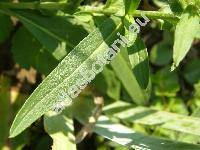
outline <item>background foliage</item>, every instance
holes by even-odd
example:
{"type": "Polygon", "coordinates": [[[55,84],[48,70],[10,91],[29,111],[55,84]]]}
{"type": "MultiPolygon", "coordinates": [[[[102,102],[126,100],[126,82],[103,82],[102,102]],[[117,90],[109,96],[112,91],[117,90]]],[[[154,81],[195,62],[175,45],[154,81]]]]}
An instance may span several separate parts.
{"type": "Polygon", "coordinates": [[[139,148],[155,150],[196,150],[200,149],[200,69],[200,55],[199,51],[200,25],[200,0],[106,0],[22,0],[13,2],[9,0],[1,0],[0,5],[0,149],[14,149],[19,150],[24,149],[83,150],[87,149],[110,150],[138,149],[139,148]],[[84,68],[89,69],[99,55],[103,54],[113,41],[117,39],[117,32],[121,33],[131,41],[127,48],[121,48],[115,59],[108,65],[95,78],[80,94],[62,113],[58,114],[49,110],[60,100],[59,93],[65,93],[69,87],[75,84],[80,77],[77,72],[84,68]],[[137,18],[141,18],[143,12],[151,21],[145,27],[141,27],[141,31],[138,35],[129,31],[129,27],[137,18]]]}

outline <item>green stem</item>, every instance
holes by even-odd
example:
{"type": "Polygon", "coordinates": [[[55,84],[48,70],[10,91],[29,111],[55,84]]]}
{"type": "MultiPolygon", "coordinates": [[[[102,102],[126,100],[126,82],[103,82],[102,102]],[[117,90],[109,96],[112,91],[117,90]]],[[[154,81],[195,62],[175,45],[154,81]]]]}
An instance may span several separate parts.
{"type": "MultiPolygon", "coordinates": [[[[38,10],[39,9],[56,10],[63,10],[69,7],[71,7],[69,3],[61,2],[24,2],[16,3],[0,2],[0,10],[1,8],[14,9],[34,9],[38,10]]],[[[178,16],[174,15],[175,14],[170,13],[155,11],[150,11],[136,10],[130,13],[132,14],[129,15],[133,15],[135,17],[142,17],[142,14],[146,15],[148,18],[153,19],[173,20],[179,20],[178,16]]],[[[104,9],[101,7],[92,7],[88,6],[90,7],[80,7],[80,12],[97,13],[106,14],[104,15],[109,15],[113,14],[113,11],[108,10],[104,9]]]]}
{"type": "Polygon", "coordinates": [[[135,11],[130,14],[133,15],[135,17],[141,17],[142,15],[143,14],[149,18],[152,19],[156,19],[171,20],[177,20],[180,18],[172,13],[170,13],[155,11],[149,11],[135,10],[135,11]]]}
{"type": "Polygon", "coordinates": [[[0,2],[0,10],[1,8],[6,9],[34,9],[32,10],[39,9],[55,10],[62,10],[69,5],[65,2],[41,2],[43,3],[39,2],[28,2],[12,3],[4,2],[0,2]]]}
{"type": "MultiPolygon", "coordinates": [[[[174,13],[170,13],[155,11],[146,11],[140,10],[136,10],[130,13],[130,15],[132,15],[134,17],[142,17],[142,13],[143,14],[149,18],[152,19],[156,19],[171,20],[179,20],[179,17],[173,14],[174,13]]],[[[81,7],[80,9],[81,11],[79,12],[95,13],[99,13],[107,15],[115,14],[112,12],[114,11],[106,10],[107,9],[103,10],[102,8],[96,7],[98,8],[86,7],[81,7]]]]}

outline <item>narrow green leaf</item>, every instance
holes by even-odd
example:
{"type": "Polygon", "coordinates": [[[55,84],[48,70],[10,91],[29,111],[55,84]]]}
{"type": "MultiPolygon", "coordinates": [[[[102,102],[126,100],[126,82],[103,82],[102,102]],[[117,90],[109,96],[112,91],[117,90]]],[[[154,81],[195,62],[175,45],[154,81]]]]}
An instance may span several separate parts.
{"type": "Polygon", "coordinates": [[[7,10],[1,10],[8,14],[13,15],[19,19],[24,25],[37,39],[44,47],[47,50],[58,60],[62,60],[64,56],[66,56],[83,38],[88,35],[88,34],[87,30],[82,27],[75,18],[68,16],[43,16],[38,14],[38,12],[30,11],[25,11],[15,10],[11,11],[7,10]]]}
{"type": "Polygon", "coordinates": [[[129,59],[131,64],[132,70],[139,84],[142,89],[146,90],[148,85],[150,81],[150,77],[149,62],[148,56],[147,49],[143,41],[138,37],[135,42],[132,46],[127,48],[129,56],[129,59]]]}
{"type": "Polygon", "coordinates": [[[117,57],[111,64],[118,77],[122,81],[122,83],[126,90],[136,104],[142,105],[146,104],[149,98],[149,91],[150,89],[148,89],[149,87],[147,87],[149,85],[150,81],[149,79],[149,61],[148,61],[148,53],[147,53],[147,50],[141,39],[137,39],[137,34],[129,31],[129,26],[134,22],[134,19],[131,16],[128,16],[128,15],[124,18],[124,25],[125,25],[125,36],[129,41],[127,49],[123,49],[121,53],[121,55],[119,54],[117,57]],[[125,55],[122,57],[123,56],[122,53],[124,53],[125,55]],[[126,59],[126,55],[129,57],[126,59]],[[125,54],[128,51],[128,53],[127,54],[125,54]]]}
{"type": "Polygon", "coordinates": [[[184,58],[188,52],[191,46],[194,39],[197,34],[199,27],[199,22],[200,20],[198,16],[194,14],[192,15],[191,16],[191,11],[187,11],[182,14],[179,22],[176,27],[175,34],[174,51],[173,55],[174,63],[172,67],[172,70],[179,66],[180,63],[184,58]]]}
{"type": "Polygon", "coordinates": [[[149,136],[139,133],[138,133],[131,129],[127,127],[120,124],[116,124],[110,121],[108,117],[102,116],[101,116],[95,126],[94,132],[110,140],[119,144],[127,147],[131,149],[143,149],[162,150],[167,150],[171,149],[176,150],[184,150],[182,149],[189,150],[199,150],[200,148],[200,146],[199,145],[183,143],[174,141],[167,140],[149,136]]]}
{"type": "Polygon", "coordinates": [[[46,112],[50,110],[56,103],[66,100],[67,104],[71,102],[69,95],[72,97],[76,97],[80,93],[84,86],[88,84],[89,81],[93,79],[91,74],[96,75],[92,70],[92,65],[98,60],[98,56],[103,56],[107,49],[109,48],[108,45],[112,43],[117,37],[117,33],[122,27],[120,18],[116,18],[110,19],[110,18],[105,21],[101,27],[97,28],[75,47],[74,50],[69,53],[63,60],[37,88],[27,100],[17,115],[14,121],[10,130],[10,137],[14,137],[20,133],[29,126],[46,112]],[[88,72],[91,73],[90,76],[86,75],[82,75],[83,73],[87,74],[88,72]]]}
{"type": "MultiPolygon", "coordinates": [[[[131,108],[119,109],[116,108],[121,106],[116,104],[119,103],[117,102],[107,106],[104,108],[104,112],[106,115],[113,116],[120,119],[124,121],[128,121],[129,122],[147,126],[151,127],[155,127],[165,129],[182,133],[185,133],[200,136],[200,129],[199,127],[200,119],[196,117],[182,115],[163,111],[158,111],[150,108],[144,107],[135,107],[132,105],[128,103],[124,102],[124,103],[123,105],[132,106],[131,108]],[[112,111],[114,110],[119,110],[117,111],[112,111]],[[111,106],[114,105],[115,107],[111,106]]],[[[123,102],[120,102],[122,104],[123,102]]]]}
{"type": "Polygon", "coordinates": [[[44,117],[44,127],[46,132],[52,137],[53,141],[53,143],[52,150],[62,150],[67,149],[72,150],[76,150],[76,144],[74,143],[75,139],[74,132],[73,122],[72,118],[68,117],[65,113],[59,114],[58,114],[54,112],[48,112],[44,117]]]}
{"type": "MultiPolygon", "coordinates": [[[[100,117],[95,125],[93,129],[94,132],[114,142],[124,146],[128,148],[129,149],[144,149],[144,148],[152,150],[167,150],[171,149],[176,150],[184,150],[182,149],[189,150],[199,150],[200,146],[196,145],[172,141],[149,136],[136,132],[134,130],[127,127],[121,124],[113,123],[108,117],[104,116],[100,116],[100,117]]],[[[73,106],[72,111],[75,118],[83,124],[84,124],[88,123],[88,119],[91,115],[94,108],[94,105],[91,99],[85,98],[81,98],[81,99],[76,101],[73,106]],[[84,113],[80,113],[80,109],[85,112],[84,113]]],[[[121,107],[122,108],[118,110],[124,111],[124,107],[121,107]]],[[[129,115],[124,117],[126,118],[132,114],[128,114],[129,115]]]]}
{"type": "Polygon", "coordinates": [[[122,54],[119,53],[117,57],[111,62],[111,65],[117,76],[121,81],[124,87],[127,91],[129,95],[130,95],[132,99],[136,104],[143,105],[146,103],[147,103],[148,99],[145,95],[143,91],[138,83],[136,78],[132,71],[127,62],[123,57],[122,54]]]}

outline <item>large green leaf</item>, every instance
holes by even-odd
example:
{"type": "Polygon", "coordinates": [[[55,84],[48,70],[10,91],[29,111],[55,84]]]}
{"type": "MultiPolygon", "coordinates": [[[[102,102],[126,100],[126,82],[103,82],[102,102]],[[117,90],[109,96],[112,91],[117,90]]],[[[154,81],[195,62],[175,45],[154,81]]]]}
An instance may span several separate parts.
{"type": "Polygon", "coordinates": [[[190,14],[192,13],[192,9],[191,11],[189,7],[181,16],[180,20],[176,27],[175,34],[174,50],[173,55],[174,63],[172,69],[176,68],[186,55],[188,52],[191,46],[193,41],[197,34],[199,27],[199,22],[200,20],[198,16],[194,14],[190,14]]]}
{"type": "Polygon", "coordinates": [[[74,141],[75,141],[74,132],[73,120],[69,116],[64,113],[60,114],[55,113],[57,112],[51,112],[51,111],[47,113],[44,118],[44,126],[47,133],[52,137],[53,141],[53,143],[52,150],[62,150],[67,149],[72,150],[76,150],[76,145],[74,141]]]}
{"type": "MultiPolygon", "coordinates": [[[[89,81],[86,81],[85,76],[83,79],[83,73],[91,72],[92,64],[96,63],[98,56],[105,55],[106,49],[110,48],[107,46],[112,43],[116,37],[118,32],[122,27],[121,21],[119,18],[115,18],[111,19],[110,18],[105,21],[101,27],[97,28],[75,47],[74,50],[69,53],[63,60],[37,88],[27,100],[17,115],[12,125],[10,132],[10,137],[14,137],[20,133],[32,123],[40,117],[46,112],[50,110],[56,103],[66,100],[69,104],[71,100],[68,94],[72,97],[76,97],[76,94],[79,94],[83,88],[87,85],[89,81]],[[71,90],[75,90],[74,92],[71,90]]],[[[90,75],[90,79],[86,80],[91,80],[95,77],[90,75]]]]}

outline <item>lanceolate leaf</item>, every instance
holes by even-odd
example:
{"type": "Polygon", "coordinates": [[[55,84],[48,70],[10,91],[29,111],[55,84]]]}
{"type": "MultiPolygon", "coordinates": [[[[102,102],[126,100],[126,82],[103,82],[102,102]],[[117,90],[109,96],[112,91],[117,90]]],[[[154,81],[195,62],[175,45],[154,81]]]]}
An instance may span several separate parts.
{"type": "Polygon", "coordinates": [[[90,75],[86,81],[86,77],[88,72],[91,73],[92,65],[97,62],[98,56],[103,56],[108,48],[108,44],[111,44],[117,37],[117,33],[121,28],[121,19],[117,18],[110,19],[110,18],[105,21],[101,27],[97,28],[75,47],[74,50],[69,53],[63,60],[37,88],[27,100],[17,115],[12,125],[10,132],[10,137],[14,137],[20,133],[32,123],[40,117],[46,112],[50,110],[56,103],[66,100],[67,103],[70,103],[71,99],[70,97],[76,97],[81,91],[94,77],[95,76],[90,75]],[[83,77],[83,73],[87,74],[83,77]]]}
{"type": "Polygon", "coordinates": [[[135,107],[129,103],[123,102],[117,102],[112,104],[105,107],[103,112],[107,115],[115,117],[124,121],[126,121],[143,125],[151,127],[156,127],[162,129],[166,129],[171,131],[175,131],[181,133],[186,133],[188,134],[200,136],[200,132],[199,127],[200,119],[196,117],[188,116],[162,111],[158,111],[150,108],[144,107],[135,107]],[[124,109],[120,109],[121,104],[126,105],[127,108],[124,109]],[[129,104],[130,107],[128,109],[128,104],[129,104]],[[116,111],[114,113],[114,110],[118,110],[116,111]],[[121,103],[118,105],[116,104],[121,103]]]}
{"type": "Polygon", "coordinates": [[[150,82],[149,78],[149,67],[148,54],[145,46],[142,40],[138,38],[137,40],[137,34],[135,33],[130,32],[129,29],[130,24],[134,22],[134,19],[130,17],[127,15],[124,21],[125,27],[125,35],[126,37],[129,41],[127,48],[122,50],[122,52],[128,52],[127,59],[125,55],[123,58],[121,54],[120,53],[117,57],[111,64],[118,77],[121,81],[130,96],[136,104],[143,105],[147,103],[149,98],[149,91],[148,86],[150,82]]]}
{"type": "Polygon", "coordinates": [[[138,82],[142,89],[146,89],[150,81],[149,82],[150,76],[149,65],[149,61],[148,56],[147,49],[144,43],[140,37],[138,37],[135,42],[132,46],[127,48],[129,56],[129,59],[131,64],[132,70],[135,75],[138,82]]]}
{"type": "MultiPolygon", "coordinates": [[[[113,123],[108,117],[104,116],[100,116],[99,120],[98,120],[93,129],[94,132],[114,142],[124,146],[128,148],[129,149],[138,149],[155,150],[167,150],[171,149],[176,150],[184,150],[182,149],[189,150],[199,150],[200,146],[199,145],[195,145],[167,140],[149,136],[136,132],[132,129],[122,125],[121,124],[113,123]]],[[[87,98],[77,100],[73,106],[72,111],[75,118],[83,124],[84,124],[88,123],[88,119],[91,115],[94,108],[93,104],[91,100],[87,98]],[[80,110],[84,111],[84,113],[80,113],[80,110]]],[[[126,102],[125,105],[120,108],[122,109],[118,109],[122,111],[126,105],[126,102]]],[[[141,114],[138,116],[142,116],[141,114]]]]}
{"type": "Polygon", "coordinates": [[[138,83],[138,82],[135,76],[132,71],[127,62],[123,57],[121,54],[117,54],[119,55],[113,60],[111,64],[113,69],[115,72],[117,76],[121,81],[124,86],[124,87],[130,96],[136,104],[143,105],[146,103],[147,103],[148,99],[144,94],[144,93],[142,89],[138,83]]]}
{"type": "Polygon", "coordinates": [[[114,142],[127,147],[130,149],[138,149],[157,150],[167,150],[171,149],[176,150],[184,150],[182,149],[189,150],[198,150],[200,149],[200,145],[196,145],[173,141],[162,139],[157,138],[146,135],[136,132],[132,129],[122,125],[111,122],[108,117],[102,116],[101,116],[95,126],[94,131],[96,133],[114,142]]]}
{"type": "Polygon", "coordinates": [[[200,20],[198,16],[194,14],[190,14],[193,13],[188,9],[187,11],[183,13],[181,17],[179,22],[176,27],[175,36],[174,50],[173,55],[174,63],[172,69],[173,69],[178,66],[180,62],[181,62],[188,52],[191,46],[193,41],[197,34],[199,27],[199,22],[200,20]]]}

